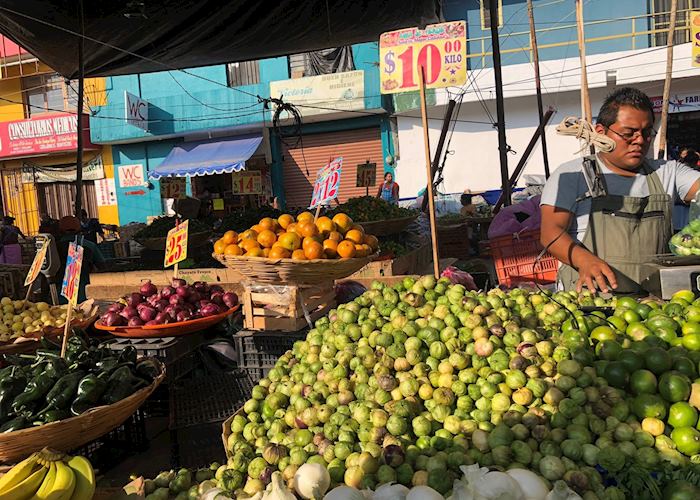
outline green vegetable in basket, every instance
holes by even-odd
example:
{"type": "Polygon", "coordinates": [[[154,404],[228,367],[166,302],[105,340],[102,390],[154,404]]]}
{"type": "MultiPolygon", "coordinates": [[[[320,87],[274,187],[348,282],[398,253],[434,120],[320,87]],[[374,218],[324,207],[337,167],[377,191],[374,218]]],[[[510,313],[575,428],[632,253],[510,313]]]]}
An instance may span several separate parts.
{"type": "Polygon", "coordinates": [[[4,423],[0,428],[0,433],[12,432],[26,428],[28,424],[26,417],[22,416],[18,416],[4,423]]]}
{"type": "Polygon", "coordinates": [[[82,371],[75,371],[61,377],[54,385],[51,390],[47,393],[46,397],[47,409],[56,409],[58,410],[65,409],[74,398],[77,392],[79,383],[86,374],[82,371]]]}
{"type": "Polygon", "coordinates": [[[15,398],[12,404],[12,409],[16,412],[26,409],[31,405],[40,401],[52,388],[57,381],[43,372],[32,379],[27,385],[25,390],[15,398]]]}
{"type": "Polygon", "coordinates": [[[4,422],[9,416],[11,408],[11,405],[16,396],[22,392],[26,385],[26,379],[22,371],[17,366],[12,366],[10,371],[2,378],[0,378],[0,422],[4,422]]]}
{"type": "Polygon", "coordinates": [[[71,413],[76,416],[81,414],[93,407],[96,406],[107,388],[107,382],[104,377],[93,374],[88,374],[80,380],[77,390],[77,395],[70,408],[71,413]]]}

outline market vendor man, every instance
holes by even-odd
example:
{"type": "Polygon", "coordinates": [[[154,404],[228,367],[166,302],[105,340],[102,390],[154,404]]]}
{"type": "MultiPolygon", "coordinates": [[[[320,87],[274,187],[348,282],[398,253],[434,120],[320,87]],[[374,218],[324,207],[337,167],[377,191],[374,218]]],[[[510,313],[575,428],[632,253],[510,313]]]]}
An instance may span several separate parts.
{"type": "Polygon", "coordinates": [[[591,199],[582,170],[582,159],[573,160],[560,166],[547,181],[541,197],[541,243],[560,261],[559,282],[563,288],[580,290],[584,287],[605,292],[633,293],[641,291],[640,284],[645,277],[642,264],[650,261],[652,256],[669,252],[668,243],[672,233],[672,208],[676,198],[688,202],[694,198],[700,186],[700,173],[674,160],[653,160],[646,157],[655,136],[653,104],[648,96],[638,89],[627,87],[614,91],[606,98],[598,114],[595,131],[613,140],[615,144],[613,151],[597,153],[597,162],[605,183],[607,194],[591,199]]]}

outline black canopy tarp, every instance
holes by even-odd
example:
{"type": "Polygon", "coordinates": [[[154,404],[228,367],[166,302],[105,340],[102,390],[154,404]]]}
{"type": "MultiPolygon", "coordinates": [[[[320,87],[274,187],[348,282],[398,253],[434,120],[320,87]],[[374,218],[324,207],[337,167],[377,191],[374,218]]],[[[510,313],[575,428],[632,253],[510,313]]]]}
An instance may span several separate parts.
{"type": "MultiPolygon", "coordinates": [[[[439,22],[441,18],[441,0],[264,0],[257,1],[221,0],[84,0],[85,76],[104,76],[140,73],[258,59],[377,40],[382,32],[439,22]]],[[[25,48],[43,62],[66,77],[73,78],[78,74],[77,38],[73,33],[80,33],[77,0],[1,0],[0,5],[0,32],[25,48]]]]}

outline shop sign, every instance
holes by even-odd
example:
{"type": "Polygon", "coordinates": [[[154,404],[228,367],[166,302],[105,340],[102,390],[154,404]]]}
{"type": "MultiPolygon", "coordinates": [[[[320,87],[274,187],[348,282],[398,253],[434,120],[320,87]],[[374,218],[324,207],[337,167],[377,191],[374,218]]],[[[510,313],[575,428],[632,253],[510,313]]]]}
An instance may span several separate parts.
{"type": "MultiPolygon", "coordinates": [[[[669,104],[668,113],[679,113],[695,111],[700,111],[700,92],[695,93],[677,94],[671,94],[669,98],[669,104]]],[[[661,96],[651,97],[654,107],[654,113],[661,113],[663,106],[663,97],[661,96]]]]}
{"type": "Polygon", "coordinates": [[[124,101],[125,99],[125,115],[127,123],[147,131],[148,129],[148,111],[149,103],[137,96],[125,91],[124,101]]]}
{"type": "Polygon", "coordinates": [[[282,97],[284,101],[298,106],[301,113],[304,117],[332,113],[345,110],[364,110],[364,70],[327,74],[280,81],[270,82],[270,95],[274,98],[282,97]]]}
{"type": "Polygon", "coordinates": [[[47,252],[48,248],[50,244],[50,240],[46,239],[44,243],[39,251],[35,255],[24,283],[24,286],[27,286],[31,284],[35,281],[39,274],[43,265],[47,252]]]}
{"type": "Polygon", "coordinates": [[[429,25],[425,29],[409,28],[383,33],[380,37],[380,71],[381,93],[386,94],[419,90],[419,71],[422,66],[425,71],[425,80],[426,88],[439,88],[453,86],[463,86],[466,82],[466,21],[456,21],[429,25]]]}
{"type": "Polygon", "coordinates": [[[257,195],[262,194],[262,179],[261,172],[257,171],[241,171],[232,173],[233,185],[233,195],[257,195]]]}
{"type": "Polygon", "coordinates": [[[119,184],[121,188],[134,187],[142,187],[146,185],[143,165],[139,164],[135,164],[133,165],[122,165],[118,167],[118,174],[119,184]]]}
{"type": "MultiPolygon", "coordinates": [[[[0,158],[30,156],[62,151],[71,151],[77,149],[77,115],[61,114],[60,115],[48,116],[23,120],[0,122],[0,158]]],[[[89,141],[89,127],[87,127],[89,118],[86,114],[83,119],[86,126],[84,130],[85,136],[85,149],[93,149],[97,147],[89,141]]]]}
{"type": "Polygon", "coordinates": [[[700,67],[700,11],[692,11],[690,14],[690,22],[692,37],[692,67],[700,67]]]}
{"type": "Polygon", "coordinates": [[[314,186],[310,208],[314,208],[317,206],[327,204],[331,200],[337,198],[339,190],[342,163],[343,157],[338,157],[330,162],[319,171],[314,186]]]}
{"type": "Polygon", "coordinates": [[[103,179],[95,180],[96,202],[97,206],[109,206],[117,204],[115,182],[113,178],[107,178],[103,179]]]}
{"type": "Polygon", "coordinates": [[[83,256],[83,247],[73,242],[70,242],[66,264],[66,269],[62,284],[61,293],[74,307],[77,305],[79,290],[79,285],[83,256]]]}
{"type": "Polygon", "coordinates": [[[187,220],[175,226],[175,227],[167,233],[166,246],[164,261],[164,267],[166,268],[179,262],[187,258],[188,232],[188,222],[187,220]]]}
{"type": "Polygon", "coordinates": [[[161,199],[169,199],[180,200],[186,198],[186,179],[179,177],[166,177],[159,179],[161,199]]]}
{"type": "Polygon", "coordinates": [[[356,187],[371,187],[375,185],[376,181],[376,163],[370,163],[368,160],[366,163],[357,165],[357,172],[356,187]]]}
{"type": "MultiPolygon", "coordinates": [[[[22,183],[26,184],[64,182],[75,182],[77,169],[76,165],[57,166],[40,166],[34,165],[29,162],[24,162],[21,174],[22,183]]],[[[101,154],[93,159],[83,165],[83,180],[89,180],[96,181],[104,178],[104,168],[101,154]]]]}

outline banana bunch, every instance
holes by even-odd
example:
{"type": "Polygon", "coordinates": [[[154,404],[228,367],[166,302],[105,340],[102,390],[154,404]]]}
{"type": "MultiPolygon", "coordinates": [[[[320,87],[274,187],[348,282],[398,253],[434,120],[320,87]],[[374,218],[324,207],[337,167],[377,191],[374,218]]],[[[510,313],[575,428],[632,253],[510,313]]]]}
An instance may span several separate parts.
{"type": "Polygon", "coordinates": [[[70,456],[44,448],[41,452],[35,453],[15,466],[7,473],[0,478],[0,500],[92,500],[95,490],[95,478],[92,466],[88,460],[81,456],[70,456]]]}

